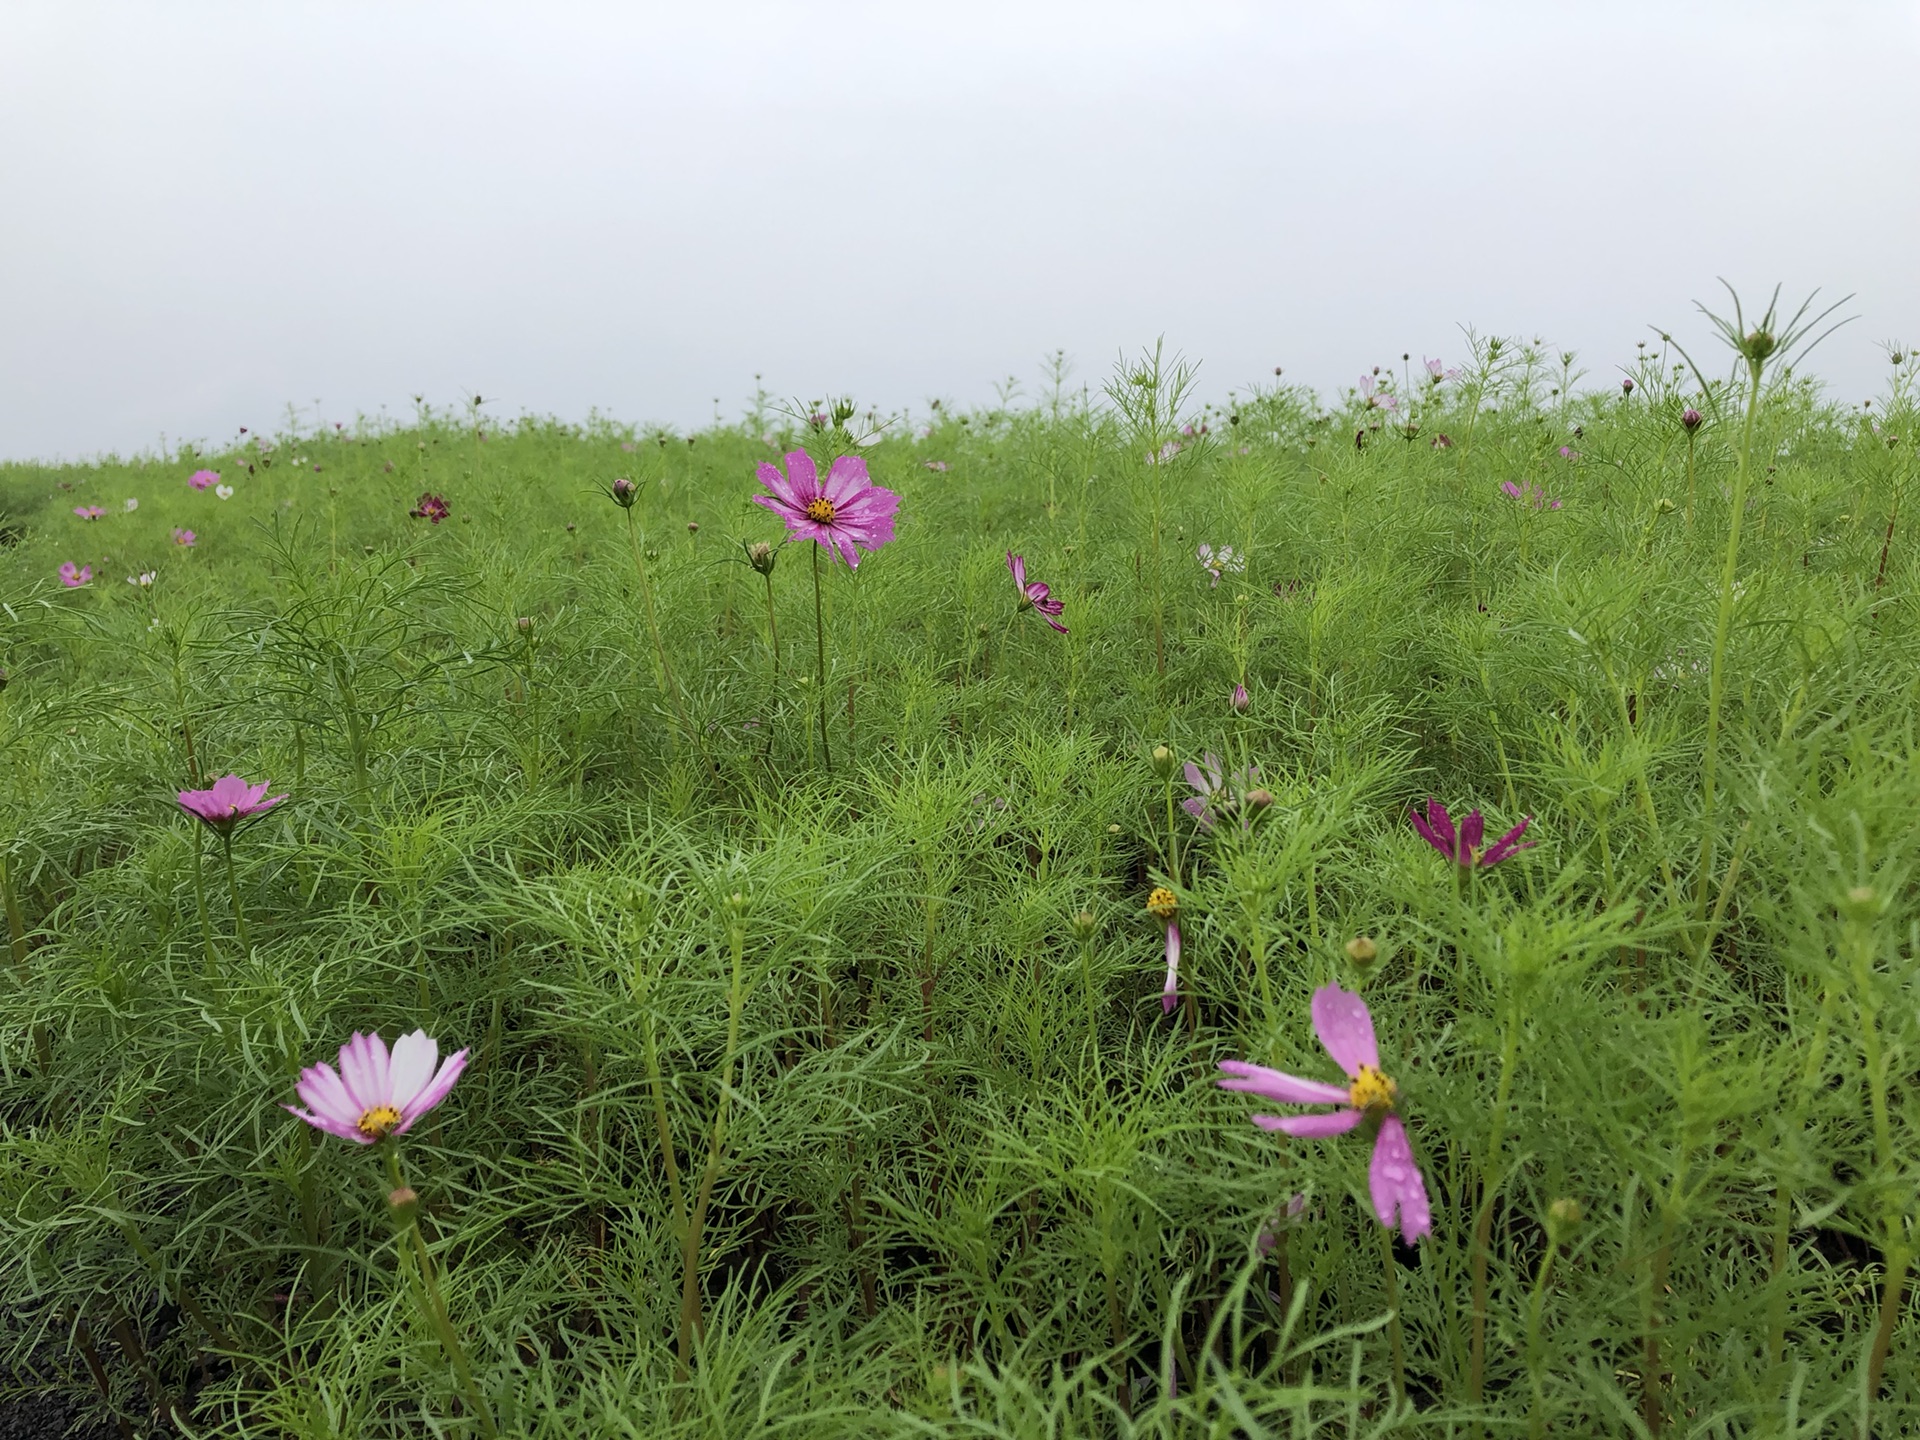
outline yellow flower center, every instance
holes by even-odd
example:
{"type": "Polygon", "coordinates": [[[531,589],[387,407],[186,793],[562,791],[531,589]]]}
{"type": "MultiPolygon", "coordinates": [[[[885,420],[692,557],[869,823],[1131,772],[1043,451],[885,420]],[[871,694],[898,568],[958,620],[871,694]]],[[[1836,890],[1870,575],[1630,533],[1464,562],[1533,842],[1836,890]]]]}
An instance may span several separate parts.
{"type": "Polygon", "coordinates": [[[1362,1065],[1349,1091],[1350,1104],[1357,1109],[1391,1108],[1397,1096],[1397,1088],[1394,1082],[1376,1067],[1362,1065]]]}
{"type": "Polygon", "coordinates": [[[1149,912],[1163,920],[1171,920],[1178,912],[1178,901],[1176,895],[1167,887],[1157,887],[1150,893],[1146,906],[1149,912]]]}
{"type": "Polygon", "coordinates": [[[361,1134],[371,1140],[385,1139],[399,1123],[402,1117],[399,1110],[389,1105],[379,1105],[366,1110],[359,1119],[356,1127],[361,1134]]]}
{"type": "Polygon", "coordinates": [[[812,521],[822,524],[829,524],[834,521],[836,512],[833,503],[824,496],[819,496],[808,502],[805,508],[805,514],[812,521]]]}

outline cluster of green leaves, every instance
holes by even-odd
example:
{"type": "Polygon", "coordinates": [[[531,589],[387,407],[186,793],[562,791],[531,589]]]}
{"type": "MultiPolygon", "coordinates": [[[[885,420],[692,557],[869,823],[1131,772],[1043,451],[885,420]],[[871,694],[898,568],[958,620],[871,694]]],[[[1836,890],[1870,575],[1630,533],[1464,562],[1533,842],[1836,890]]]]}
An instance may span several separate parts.
{"type": "Polygon", "coordinates": [[[1647,359],[1631,393],[1575,394],[1570,361],[1478,338],[1464,375],[1404,378],[1330,407],[1283,387],[1192,410],[1186,371],[1155,356],[1122,366],[1106,393],[898,424],[858,450],[903,503],[896,541],[824,582],[827,674],[816,673],[810,555],[788,547],[764,578],[741,549],[780,530],[750,499],[759,462],[856,448],[847,405],[817,427],[756,416],[691,436],[450,414],[91,466],[1,468],[0,851],[11,954],[0,1002],[0,1352],[17,1385],[65,1386],[134,1427],[170,1413],[199,1436],[478,1434],[482,1422],[403,1276],[378,1161],[287,1116],[295,1076],[358,1030],[426,1030],[472,1057],[451,1098],[403,1142],[425,1234],[492,1422],[509,1435],[937,1435],[1816,1434],[1920,1427],[1907,1268],[1920,1217],[1916,695],[1920,572],[1898,510],[1914,476],[1909,362],[1873,412],[1841,411],[1790,379],[1764,394],[1726,664],[1717,805],[1699,781],[1740,397],[1647,359]],[[1222,1057],[1332,1077],[1306,1018],[1308,995],[1334,979],[1366,995],[1432,1197],[1436,1232],[1416,1249],[1387,1243],[1367,1204],[1364,1141],[1286,1141],[1210,1082],[1222,1057]],[[172,795],[230,769],[292,797],[236,837],[232,879],[172,795]],[[1539,842],[1497,868],[1458,875],[1405,821],[1430,795],[1539,842]],[[1154,746],[1251,769],[1266,798],[1196,826],[1148,758],[1154,746]],[[1153,884],[1180,895],[1185,1005],[1164,1018],[1153,884]],[[1016,610],[1007,550],[1066,602],[1067,638],[1016,610]],[[446,522],[408,518],[423,491],[446,497],[446,522]],[[232,499],[186,486],[197,468],[219,469],[232,499]],[[92,586],[60,588],[61,561],[92,564],[92,586]],[[1236,552],[1217,577],[1195,559],[1200,543],[1236,552]],[[606,497],[617,474],[640,486],[631,513],[606,497]]]}

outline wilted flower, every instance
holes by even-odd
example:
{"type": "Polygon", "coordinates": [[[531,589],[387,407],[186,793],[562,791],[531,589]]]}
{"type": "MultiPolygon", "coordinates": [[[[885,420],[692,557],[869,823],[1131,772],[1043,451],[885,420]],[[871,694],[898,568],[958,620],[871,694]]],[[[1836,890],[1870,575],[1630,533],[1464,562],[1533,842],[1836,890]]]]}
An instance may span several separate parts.
{"type": "Polygon", "coordinates": [[[1454,443],[1448,435],[1443,432],[1435,435],[1430,442],[1430,447],[1437,451],[1451,449],[1454,443]]]}
{"type": "Polygon", "coordinates": [[[1007,551],[1008,567],[1015,581],[1018,594],[1017,608],[1021,610],[1032,609],[1038,612],[1050,627],[1063,634],[1068,633],[1067,628],[1056,619],[1064,610],[1063,602],[1051,597],[1049,586],[1043,582],[1027,582],[1023,556],[1007,551]]]}
{"type": "Polygon", "coordinates": [[[1524,817],[1520,823],[1483,850],[1484,821],[1480,811],[1472,810],[1461,822],[1457,831],[1447,809],[1437,801],[1428,799],[1424,820],[1417,810],[1409,813],[1417,832],[1435,849],[1464,868],[1490,868],[1522,849],[1531,848],[1536,842],[1519,842],[1531,822],[1531,816],[1524,817]]]}
{"type": "Polygon", "coordinates": [[[218,472],[202,469],[194,472],[189,478],[188,484],[197,491],[203,491],[217,483],[220,478],[218,472]]]}
{"type": "Polygon", "coordinates": [[[762,462],[755,473],[771,494],[752,496],[753,501],[781,516],[790,535],[812,540],[846,561],[850,569],[858,566],[858,550],[872,551],[894,539],[894,519],[899,503],[899,495],[871,483],[864,458],[844,455],[833,460],[823,485],[814,462],[804,450],[796,450],[785,455],[786,475],[770,463],[762,462]]]}
{"type": "Polygon", "coordinates": [[[421,1029],[397,1038],[390,1053],[378,1033],[363,1036],[357,1031],[339,1052],[339,1070],[323,1062],[302,1070],[296,1089],[307,1110],[288,1105],[282,1107],[318,1129],[358,1144],[371,1144],[403,1133],[443,1101],[465,1068],[468,1050],[463,1048],[438,1065],[438,1043],[421,1029]]]}
{"type": "Polygon", "coordinates": [[[187,548],[192,548],[197,542],[197,536],[192,530],[175,527],[172,531],[172,539],[176,545],[187,548]]]}
{"type": "Polygon", "coordinates": [[[74,508],[73,513],[78,517],[86,521],[93,521],[103,517],[106,512],[101,506],[82,506],[74,508]]]}
{"type": "Polygon", "coordinates": [[[64,562],[59,568],[58,572],[62,585],[68,588],[77,588],[90,582],[92,575],[91,566],[77,566],[72,562],[64,562]]]}
{"type": "Polygon", "coordinates": [[[771,544],[764,541],[751,542],[741,541],[750,567],[764,576],[771,575],[777,560],[777,552],[771,544]]]}
{"type": "Polygon", "coordinates": [[[1390,392],[1380,389],[1378,379],[1373,374],[1363,374],[1359,379],[1358,388],[1365,408],[1379,408],[1390,411],[1398,409],[1398,400],[1390,392]]]}
{"type": "Polygon", "coordinates": [[[225,830],[242,820],[264,812],[287,798],[285,794],[268,798],[266,794],[270,784],[264,781],[253,787],[238,775],[230,774],[215,781],[211,788],[197,791],[185,790],[178,792],[178,802],[182,809],[217,830],[225,830]]]}
{"type": "Polygon", "coordinates": [[[225,484],[220,484],[215,487],[215,493],[218,498],[222,500],[230,499],[235,494],[233,486],[225,484]]]}
{"type": "Polygon", "coordinates": [[[1163,1014],[1171,1012],[1177,1000],[1178,986],[1178,968],[1181,955],[1182,939],[1178,921],[1179,902],[1173,891],[1161,885],[1151,891],[1146,905],[1147,911],[1165,924],[1166,960],[1166,972],[1162,998],[1163,1014]]]}
{"type": "Polygon", "coordinates": [[[411,518],[425,519],[436,526],[450,516],[450,506],[440,494],[428,492],[421,495],[415,505],[408,513],[411,518]]]}
{"type": "Polygon", "coordinates": [[[1559,499],[1548,497],[1544,490],[1537,488],[1530,482],[1521,485],[1511,481],[1504,481],[1500,487],[1503,493],[1515,500],[1531,504],[1532,508],[1560,509],[1563,503],[1559,499]]]}
{"type": "Polygon", "coordinates": [[[1217,588],[1224,573],[1240,573],[1244,571],[1246,562],[1244,555],[1237,554],[1231,546],[1221,546],[1217,550],[1209,543],[1203,543],[1196,549],[1196,557],[1201,565],[1211,576],[1210,588],[1217,588]]]}
{"type": "Polygon", "coordinates": [[[1219,1062],[1227,1077],[1217,1082],[1223,1089],[1248,1093],[1289,1104],[1330,1105],[1340,1107],[1331,1112],[1279,1117],[1254,1114],[1254,1124],[1301,1138],[1321,1138],[1347,1133],[1367,1122],[1378,1124],[1369,1168],[1370,1196],[1377,1220],[1384,1228],[1398,1228],[1403,1241],[1412,1244],[1431,1233],[1431,1213],[1423,1178],[1414,1160],[1403,1122],[1396,1112],[1397,1086],[1380,1068],[1378,1049],[1370,1014],[1361,997],[1334,984],[1316,989],[1311,1000],[1312,1023],[1323,1046],[1350,1079],[1350,1086],[1301,1079],[1270,1068],[1239,1061],[1219,1062]]]}
{"type": "Polygon", "coordinates": [[[1205,829],[1212,830],[1220,812],[1236,811],[1258,777],[1258,766],[1251,766],[1232,774],[1224,773],[1220,756],[1207,751],[1199,764],[1187,762],[1184,767],[1185,778],[1196,794],[1181,801],[1181,807],[1205,829]]]}

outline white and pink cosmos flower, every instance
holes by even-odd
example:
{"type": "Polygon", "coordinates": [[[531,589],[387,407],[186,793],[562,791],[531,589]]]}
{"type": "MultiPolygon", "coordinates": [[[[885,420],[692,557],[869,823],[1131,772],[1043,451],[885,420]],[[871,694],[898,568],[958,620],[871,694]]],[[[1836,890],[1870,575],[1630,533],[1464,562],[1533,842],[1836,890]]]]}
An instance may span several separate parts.
{"type": "Polygon", "coordinates": [[[1262,1066],[1240,1061],[1219,1062],[1227,1077],[1216,1082],[1224,1089],[1249,1093],[1287,1104],[1336,1106],[1331,1112],[1285,1116],[1253,1115],[1254,1124],[1301,1138],[1322,1138],[1348,1133],[1366,1122],[1377,1125],[1369,1169],[1370,1197],[1378,1222],[1387,1229],[1398,1227],[1402,1240],[1411,1244],[1432,1232],[1431,1211],[1423,1179],[1413,1156],[1404,1124],[1397,1113],[1398,1087],[1380,1069],[1378,1048],[1369,1010],[1361,997],[1334,984],[1318,988],[1311,998],[1312,1023],[1323,1046],[1352,1082],[1347,1086],[1299,1078],[1262,1066]]]}
{"type": "Polygon", "coordinates": [[[325,1061],[302,1070],[296,1089],[307,1110],[289,1104],[282,1107],[322,1131],[359,1144],[371,1144],[405,1133],[421,1118],[444,1100],[465,1068],[469,1049],[463,1048],[437,1066],[437,1041],[418,1029],[395,1040],[391,1053],[378,1033],[363,1035],[357,1031],[339,1051],[339,1071],[325,1061]]]}
{"type": "Polygon", "coordinates": [[[242,820],[271,808],[287,798],[285,794],[268,798],[269,782],[263,781],[252,787],[241,777],[230,774],[217,780],[208,790],[180,790],[177,797],[182,809],[217,830],[223,830],[242,820]]]}

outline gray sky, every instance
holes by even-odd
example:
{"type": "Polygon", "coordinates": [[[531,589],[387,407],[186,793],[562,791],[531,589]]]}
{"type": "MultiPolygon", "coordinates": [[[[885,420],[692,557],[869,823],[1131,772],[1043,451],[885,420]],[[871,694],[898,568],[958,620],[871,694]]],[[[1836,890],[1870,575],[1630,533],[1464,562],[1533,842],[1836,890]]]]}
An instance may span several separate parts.
{"type": "Polygon", "coordinates": [[[1207,396],[1273,371],[1331,390],[1407,351],[1459,358],[1461,323],[1577,348],[1597,378],[1629,359],[1650,321],[1700,339],[1691,300],[1715,298],[1721,273],[1749,292],[1857,291],[1860,320],[1825,345],[1815,366],[1849,399],[1881,389],[1886,337],[1920,338],[1920,0],[1293,4],[1225,0],[819,3],[193,3],[7,0],[0,7],[0,458],[78,456],[276,425],[292,401],[310,424],[484,393],[493,409],[695,424],[742,409],[757,371],[779,397],[845,392],[879,406],[985,400],[1010,372],[1033,388],[1041,355],[1063,347],[1096,383],[1119,350],[1165,338],[1200,362],[1207,396]]]}

